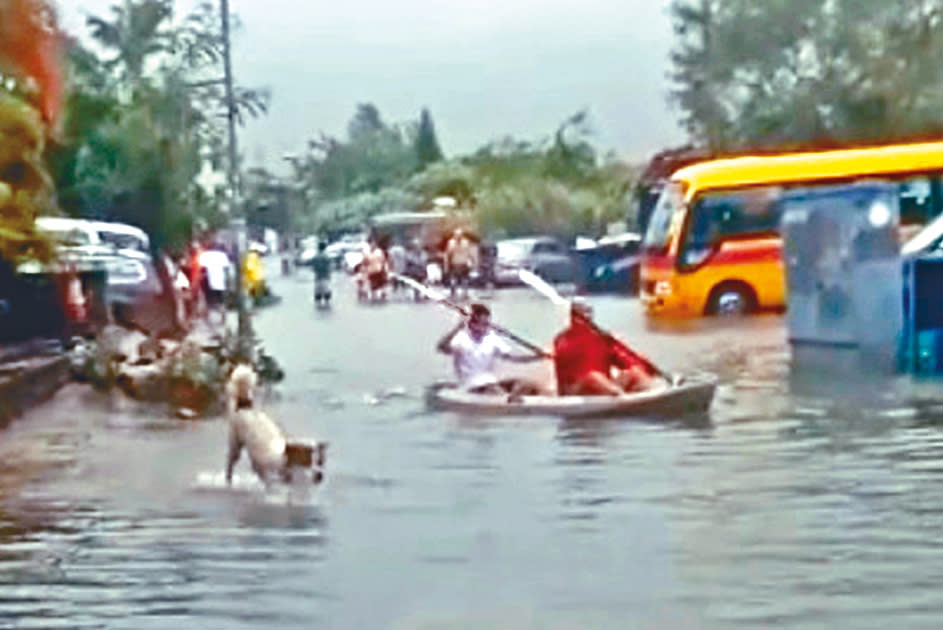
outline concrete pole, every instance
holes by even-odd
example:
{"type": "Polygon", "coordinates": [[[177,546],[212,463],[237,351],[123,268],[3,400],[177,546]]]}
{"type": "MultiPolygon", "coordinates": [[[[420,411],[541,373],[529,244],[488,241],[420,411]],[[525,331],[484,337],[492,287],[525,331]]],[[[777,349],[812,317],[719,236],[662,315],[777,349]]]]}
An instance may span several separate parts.
{"type": "MultiPolygon", "coordinates": [[[[229,141],[228,146],[229,159],[228,178],[230,193],[230,217],[237,215],[241,218],[241,203],[238,170],[238,160],[236,126],[236,110],[234,97],[230,39],[229,0],[220,0],[221,20],[221,32],[223,44],[224,79],[229,141]]],[[[237,242],[235,267],[238,321],[237,338],[237,353],[240,359],[251,360],[254,335],[252,329],[250,316],[247,308],[245,291],[243,286],[242,261],[243,253],[241,236],[237,235],[237,242]]],[[[242,230],[246,226],[242,221],[242,230]]]]}

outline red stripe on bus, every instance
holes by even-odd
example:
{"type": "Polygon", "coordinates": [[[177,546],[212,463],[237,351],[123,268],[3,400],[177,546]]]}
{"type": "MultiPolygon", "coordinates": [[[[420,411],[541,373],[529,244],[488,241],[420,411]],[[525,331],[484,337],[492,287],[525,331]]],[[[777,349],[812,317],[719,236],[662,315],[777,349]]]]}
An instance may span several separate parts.
{"type": "Polygon", "coordinates": [[[645,255],[642,260],[642,267],[653,270],[672,270],[675,266],[675,257],[668,255],[645,255]]]}
{"type": "Polygon", "coordinates": [[[781,246],[777,244],[775,245],[766,245],[755,247],[748,247],[733,249],[722,249],[710,258],[709,264],[740,264],[770,262],[778,262],[781,258],[781,246]]]}

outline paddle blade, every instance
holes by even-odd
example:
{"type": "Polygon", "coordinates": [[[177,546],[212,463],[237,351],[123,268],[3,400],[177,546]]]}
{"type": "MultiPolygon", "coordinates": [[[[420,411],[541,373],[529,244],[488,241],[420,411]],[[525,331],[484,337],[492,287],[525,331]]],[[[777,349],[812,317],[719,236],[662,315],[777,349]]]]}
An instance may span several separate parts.
{"type": "Polygon", "coordinates": [[[569,302],[558,293],[556,289],[539,276],[526,269],[518,269],[518,275],[522,282],[530,286],[548,298],[556,305],[567,305],[569,302]]]}
{"type": "Polygon", "coordinates": [[[410,277],[397,274],[390,274],[408,286],[422,294],[428,299],[438,302],[446,300],[446,295],[427,286],[410,277]]]}

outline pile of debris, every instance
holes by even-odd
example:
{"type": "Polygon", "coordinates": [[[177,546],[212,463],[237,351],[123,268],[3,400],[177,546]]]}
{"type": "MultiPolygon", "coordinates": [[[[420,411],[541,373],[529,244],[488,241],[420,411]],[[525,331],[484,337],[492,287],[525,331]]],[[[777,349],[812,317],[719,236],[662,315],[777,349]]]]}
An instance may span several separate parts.
{"type": "MultiPolygon", "coordinates": [[[[236,337],[228,330],[223,334],[208,335],[205,331],[192,332],[181,340],[164,339],[109,323],[94,340],[76,340],[70,352],[72,375],[76,380],[87,382],[97,389],[105,391],[117,388],[132,399],[148,402],[167,402],[178,417],[189,419],[221,413],[224,402],[223,392],[227,377],[235,363],[236,337]]],[[[254,363],[263,383],[280,382],[285,374],[272,357],[257,348],[254,363]]]]}

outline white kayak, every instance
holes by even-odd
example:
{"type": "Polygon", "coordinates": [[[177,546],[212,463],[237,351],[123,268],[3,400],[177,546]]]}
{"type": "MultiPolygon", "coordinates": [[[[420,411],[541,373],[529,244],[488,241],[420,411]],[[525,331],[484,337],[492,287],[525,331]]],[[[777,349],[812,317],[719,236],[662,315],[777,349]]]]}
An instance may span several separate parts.
{"type": "Polygon", "coordinates": [[[458,387],[453,383],[438,383],[429,387],[426,394],[427,403],[431,408],[483,415],[542,415],[572,417],[654,417],[677,416],[706,412],[710,407],[716,387],[716,379],[707,375],[683,379],[675,379],[673,383],[662,381],[649,389],[620,396],[524,396],[518,401],[509,401],[507,395],[471,393],[458,387]]]}

